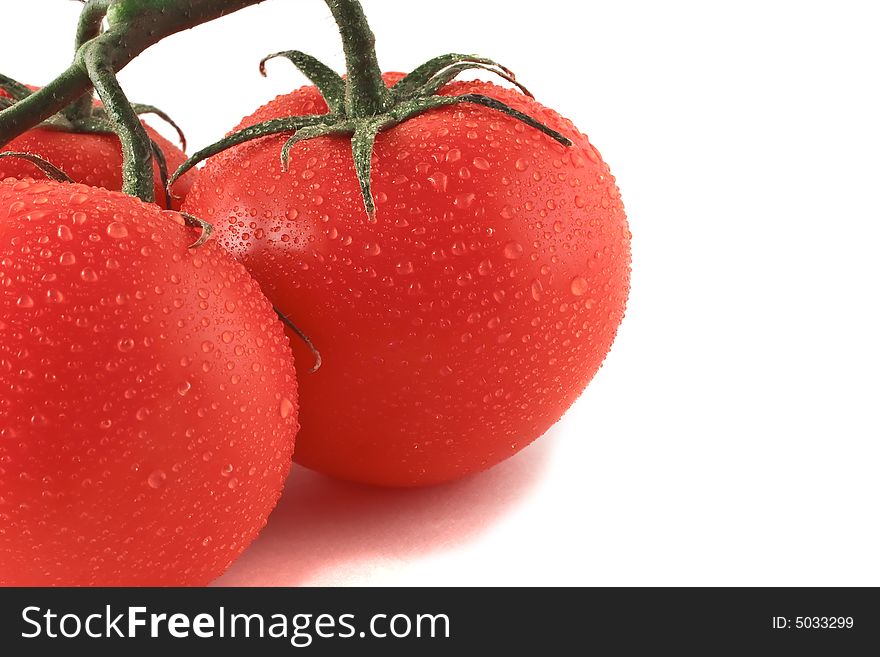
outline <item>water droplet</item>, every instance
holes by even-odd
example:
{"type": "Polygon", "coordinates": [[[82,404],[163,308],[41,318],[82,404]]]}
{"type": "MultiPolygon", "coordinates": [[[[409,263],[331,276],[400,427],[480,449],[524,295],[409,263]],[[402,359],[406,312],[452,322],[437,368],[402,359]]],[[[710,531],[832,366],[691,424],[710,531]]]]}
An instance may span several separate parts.
{"type": "Polygon", "coordinates": [[[286,398],[282,398],[280,406],[280,414],[282,419],[286,419],[290,417],[293,413],[295,409],[294,404],[290,400],[286,398]]]}
{"type": "Polygon", "coordinates": [[[459,241],[454,243],[451,248],[451,252],[456,256],[461,256],[466,255],[468,250],[467,245],[463,242],[459,241]]]}
{"type": "Polygon", "coordinates": [[[64,295],[58,290],[49,288],[46,292],[46,296],[47,300],[51,303],[60,303],[64,301],[64,295]]]}
{"type": "Polygon", "coordinates": [[[152,472],[147,479],[147,483],[150,488],[157,489],[161,488],[165,483],[167,478],[167,474],[161,469],[152,472]]]}
{"type": "Polygon", "coordinates": [[[481,157],[478,157],[473,160],[473,166],[479,170],[483,171],[487,171],[491,168],[490,163],[485,159],[481,157]]]}
{"type": "Polygon", "coordinates": [[[68,251],[61,254],[59,261],[61,265],[68,266],[72,265],[76,263],[76,256],[71,252],[68,251]]]}
{"type": "Polygon", "coordinates": [[[441,172],[436,172],[429,176],[428,178],[434,190],[443,193],[447,192],[448,180],[448,176],[441,172]]]}
{"type": "Polygon", "coordinates": [[[396,263],[396,270],[399,275],[408,275],[413,273],[414,269],[413,263],[408,260],[404,260],[396,263]]]}
{"type": "Polygon", "coordinates": [[[529,162],[525,159],[521,158],[515,161],[515,168],[519,171],[526,171],[529,166],[529,162]]]}
{"type": "Polygon", "coordinates": [[[123,224],[119,222],[111,222],[107,227],[106,231],[109,236],[116,239],[122,239],[128,236],[128,232],[127,227],[123,224]]]}
{"type": "Polygon", "coordinates": [[[184,381],[177,387],[177,391],[180,396],[186,396],[190,391],[193,385],[188,381],[184,381]]]}
{"type": "Polygon", "coordinates": [[[588,282],[584,277],[579,276],[574,278],[573,278],[570,284],[570,289],[573,295],[578,296],[582,296],[588,292],[589,288],[588,282]]]}
{"type": "Polygon", "coordinates": [[[466,193],[464,194],[460,194],[456,196],[453,202],[454,206],[458,208],[465,209],[470,208],[473,204],[477,196],[473,193],[466,193]]]}
{"type": "Polygon", "coordinates": [[[504,255],[507,259],[514,260],[518,259],[523,256],[524,251],[523,247],[517,242],[513,241],[506,244],[504,248],[504,255]]]}
{"type": "Polygon", "coordinates": [[[124,353],[130,351],[134,348],[135,344],[134,340],[130,338],[124,338],[118,341],[117,346],[118,350],[124,353]]]}
{"type": "Polygon", "coordinates": [[[542,297],[543,293],[543,286],[540,280],[534,279],[531,285],[531,294],[532,298],[536,301],[540,301],[542,297]]]}
{"type": "Polygon", "coordinates": [[[73,234],[69,226],[63,225],[58,227],[57,232],[58,238],[64,241],[71,241],[73,238],[73,234]]]}
{"type": "Polygon", "coordinates": [[[80,276],[83,281],[88,282],[94,282],[98,280],[97,273],[92,268],[86,267],[81,271],[80,276]]]}
{"type": "Polygon", "coordinates": [[[34,300],[28,295],[24,295],[19,297],[17,301],[17,306],[21,308],[30,308],[34,307],[34,300]]]}
{"type": "Polygon", "coordinates": [[[232,331],[224,331],[221,336],[222,341],[226,344],[230,344],[234,339],[234,335],[232,331]]]}
{"type": "Polygon", "coordinates": [[[488,259],[481,261],[478,267],[478,273],[483,276],[487,276],[491,275],[493,268],[491,261],[488,259]]]}
{"type": "Polygon", "coordinates": [[[367,243],[365,246],[365,251],[368,256],[378,256],[381,252],[381,246],[377,243],[367,243]]]}

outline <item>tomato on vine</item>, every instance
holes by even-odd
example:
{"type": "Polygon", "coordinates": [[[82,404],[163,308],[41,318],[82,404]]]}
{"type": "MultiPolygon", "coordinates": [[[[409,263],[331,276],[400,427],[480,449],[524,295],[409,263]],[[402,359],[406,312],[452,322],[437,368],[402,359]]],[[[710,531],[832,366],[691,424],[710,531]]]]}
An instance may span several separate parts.
{"type": "Polygon", "coordinates": [[[630,282],[630,235],[616,182],[598,152],[570,121],[539,104],[507,69],[486,58],[454,54],[435,58],[408,75],[380,73],[373,46],[374,40],[358,2],[327,0],[341,29],[348,67],[344,79],[311,56],[295,51],[281,53],[315,84],[278,98],[243,120],[228,137],[196,154],[176,175],[207,158],[207,163],[183,208],[216,224],[219,240],[247,267],[276,306],[295,316],[323,354],[323,367],[312,376],[300,370],[301,429],[295,458],[305,466],[342,478],[383,485],[414,486],[444,482],[486,469],[521,450],[556,422],[600,368],[623,317],[630,282]],[[453,82],[459,73],[473,69],[489,70],[520,88],[516,91],[484,82],[453,82]]]}
{"type": "Polygon", "coordinates": [[[0,585],[204,585],[219,575],[259,532],[279,496],[288,471],[297,424],[296,379],[288,342],[271,306],[247,272],[212,241],[190,250],[193,237],[178,215],[113,191],[58,182],[8,179],[0,182],[0,585]]]}

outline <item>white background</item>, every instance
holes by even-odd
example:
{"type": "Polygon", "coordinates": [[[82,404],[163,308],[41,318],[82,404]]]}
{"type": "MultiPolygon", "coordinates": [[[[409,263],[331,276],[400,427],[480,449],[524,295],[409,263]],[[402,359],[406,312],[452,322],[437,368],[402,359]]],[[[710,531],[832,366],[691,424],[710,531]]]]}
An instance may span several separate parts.
{"type": "MultiPolygon", "coordinates": [[[[562,422],[532,447],[484,476],[429,491],[396,492],[339,484],[297,469],[268,530],[223,579],[224,584],[880,585],[880,420],[880,210],[880,127],[878,18],[874,2],[700,2],[445,0],[441,3],[365,0],[385,68],[401,70],[446,51],[475,52],[496,58],[514,69],[541,101],[570,116],[600,149],[618,177],[634,235],[633,289],[628,314],[605,368],[562,422]]],[[[272,62],[268,81],[258,76],[257,61],[270,52],[297,47],[341,67],[342,51],[327,9],[319,0],[273,0],[156,45],[120,76],[132,99],[159,105],[186,127],[193,148],[212,142],[264,101],[303,83],[285,62],[272,62]]],[[[78,4],[61,0],[3,2],[2,71],[29,83],[43,84],[67,64],[78,4]]]]}

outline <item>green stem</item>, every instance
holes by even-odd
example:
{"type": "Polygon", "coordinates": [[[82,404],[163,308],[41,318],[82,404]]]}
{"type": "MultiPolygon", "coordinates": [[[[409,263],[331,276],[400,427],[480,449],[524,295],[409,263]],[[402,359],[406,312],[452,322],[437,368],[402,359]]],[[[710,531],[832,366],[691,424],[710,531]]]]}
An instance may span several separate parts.
{"type": "MultiPolygon", "coordinates": [[[[86,4],[78,31],[77,42],[101,41],[111,58],[110,65],[116,74],[144,50],[171,35],[260,3],[265,0],[101,0],[89,0],[86,4]],[[105,14],[110,20],[110,28],[101,35],[100,30],[101,20],[105,14]]],[[[358,0],[325,0],[340,27],[348,69],[346,100],[349,116],[368,117],[384,112],[390,104],[390,95],[383,82],[374,47],[375,39],[358,0]]],[[[76,102],[86,103],[83,99],[93,87],[82,59],[78,56],[73,64],[54,80],[28,97],[0,113],[0,147],[76,102]]]]}
{"type": "Polygon", "coordinates": [[[375,36],[370,27],[360,3],[356,0],[325,0],[332,13],[341,34],[347,69],[346,86],[346,105],[347,115],[351,118],[365,118],[375,116],[386,112],[391,104],[390,94],[382,78],[382,72],[377,59],[375,48],[375,36]]]}
{"type": "MultiPolygon", "coordinates": [[[[256,0],[87,0],[77,30],[77,52],[73,64],[52,82],[0,113],[0,147],[58,113],[79,119],[88,118],[92,112],[92,88],[96,89],[121,141],[123,153],[123,191],[149,202],[154,200],[153,157],[152,144],[134,110],[116,80],[116,74],[140,53],[166,37],[263,1],[256,0]],[[103,22],[106,17],[108,28],[103,31],[103,22]]],[[[394,100],[383,80],[375,51],[375,38],[358,0],[325,0],[339,27],[348,69],[345,84],[345,113],[349,119],[370,119],[387,114],[394,100]]]]}
{"type": "Polygon", "coordinates": [[[6,109],[0,112],[0,147],[4,146],[17,137],[63,110],[72,102],[92,88],[91,83],[85,70],[74,64],[53,80],[37,91],[6,109]]]}
{"type": "MultiPolygon", "coordinates": [[[[147,48],[172,35],[264,1],[260,0],[157,0],[110,0],[108,14],[111,18],[111,29],[92,40],[103,42],[111,56],[111,67],[115,74],[147,48]]],[[[76,61],[57,78],[25,99],[0,113],[0,145],[5,145],[19,135],[62,111],[93,88],[82,58],[77,57],[76,61]]],[[[86,11],[92,6],[99,7],[106,0],[88,0],[86,11]]]]}
{"type": "MultiPolygon", "coordinates": [[[[101,35],[103,28],[103,21],[112,0],[92,0],[86,3],[80,17],[77,27],[74,52],[77,53],[89,41],[101,35]]],[[[65,115],[70,119],[90,116],[93,108],[93,97],[91,93],[86,93],[81,96],[64,111],[65,115]]]]}
{"type": "Polygon", "coordinates": [[[88,41],[100,35],[102,31],[102,24],[112,0],[91,0],[85,4],[83,11],[81,13],[77,28],[75,46],[75,52],[88,41]]]}
{"type": "Polygon", "coordinates": [[[113,71],[107,63],[110,58],[100,42],[95,41],[86,46],[82,56],[88,73],[103,104],[106,113],[116,127],[122,147],[123,161],[123,192],[135,196],[148,203],[155,201],[153,166],[153,153],[152,142],[138,116],[126,97],[113,71]]]}

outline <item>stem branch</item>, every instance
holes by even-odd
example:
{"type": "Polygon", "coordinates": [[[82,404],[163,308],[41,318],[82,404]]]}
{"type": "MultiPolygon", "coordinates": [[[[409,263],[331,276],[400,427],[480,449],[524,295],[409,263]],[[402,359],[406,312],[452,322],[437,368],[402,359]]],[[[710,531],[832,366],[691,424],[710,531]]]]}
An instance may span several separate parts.
{"type": "Polygon", "coordinates": [[[104,106],[107,115],[116,127],[122,147],[123,161],[123,192],[139,198],[149,204],[155,201],[153,166],[153,155],[152,142],[138,116],[126,97],[113,72],[107,62],[109,58],[105,52],[103,44],[96,41],[86,46],[83,52],[83,58],[87,71],[104,106]]]}
{"type": "MultiPolygon", "coordinates": [[[[99,36],[103,30],[103,21],[111,0],[93,0],[86,3],[80,17],[77,27],[74,52],[78,53],[81,47],[89,41],[99,36]]],[[[86,93],[81,96],[65,110],[65,114],[71,119],[90,116],[93,105],[93,98],[91,93],[86,93]]]]}

